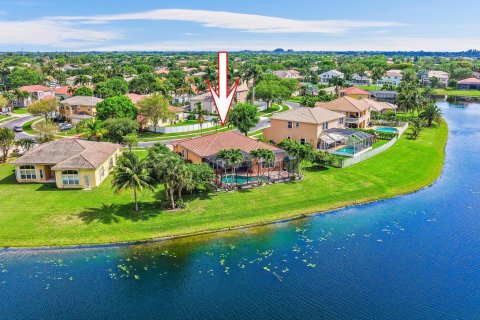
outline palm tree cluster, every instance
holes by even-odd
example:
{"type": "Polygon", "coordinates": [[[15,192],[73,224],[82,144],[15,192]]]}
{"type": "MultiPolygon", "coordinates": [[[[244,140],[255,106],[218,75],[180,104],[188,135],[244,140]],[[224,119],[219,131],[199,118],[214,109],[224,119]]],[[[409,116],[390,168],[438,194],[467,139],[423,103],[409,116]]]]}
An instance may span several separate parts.
{"type": "Polygon", "coordinates": [[[155,190],[157,185],[163,185],[166,199],[168,200],[170,208],[174,209],[185,206],[182,197],[184,191],[192,191],[196,189],[205,188],[213,178],[213,170],[206,163],[198,164],[187,164],[182,157],[172,152],[164,144],[156,144],[149,150],[147,158],[141,159],[134,153],[130,151],[125,152],[119,159],[116,167],[113,172],[112,186],[117,193],[128,189],[133,191],[134,197],[134,208],[135,212],[139,212],[138,199],[138,193],[145,189],[155,190]]]}

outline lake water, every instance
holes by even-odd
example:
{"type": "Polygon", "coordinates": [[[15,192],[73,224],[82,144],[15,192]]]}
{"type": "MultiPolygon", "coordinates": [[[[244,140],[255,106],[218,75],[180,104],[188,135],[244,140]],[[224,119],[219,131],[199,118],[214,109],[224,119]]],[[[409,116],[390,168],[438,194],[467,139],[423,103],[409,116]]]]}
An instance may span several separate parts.
{"type": "Polygon", "coordinates": [[[441,102],[450,130],[444,174],[433,186],[414,194],[363,206],[349,208],[289,223],[281,223],[262,228],[139,246],[129,246],[82,250],[0,251],[0,319],[27,318],[65,319],[70,318],[111,319],[270,319],[274,318],[293,319],[305,318],[318,319],[480,319],[480,104],[456,105],[441,102]]]}

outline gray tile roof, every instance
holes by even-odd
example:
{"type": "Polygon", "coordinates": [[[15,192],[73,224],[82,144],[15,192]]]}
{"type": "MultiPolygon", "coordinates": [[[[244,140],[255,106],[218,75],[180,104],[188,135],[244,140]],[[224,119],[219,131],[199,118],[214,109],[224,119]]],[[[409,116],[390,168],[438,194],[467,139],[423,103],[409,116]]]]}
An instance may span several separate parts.
{"type": "Polygon", "coordinates": [[[292,121],[298,122],[318,124],[328,122],[345,117],[345,115],[340,113],[328,110],[328,109],[316,107],[314,108],[303,107],[298,109],[288,111],[275,114],[270,118],[273,119],[292,121]]]}
{"type": "Polygon", "coordinates": [[[102,142],[95,142],[77,139],[62,139],[43,144],[28,152],[18,159],[12,162],[14,164],[29,164],[33,165],[42,164],[53,165],[52,170],[79,169],[97,169],[122,146],[117,144],[102,142]]]}

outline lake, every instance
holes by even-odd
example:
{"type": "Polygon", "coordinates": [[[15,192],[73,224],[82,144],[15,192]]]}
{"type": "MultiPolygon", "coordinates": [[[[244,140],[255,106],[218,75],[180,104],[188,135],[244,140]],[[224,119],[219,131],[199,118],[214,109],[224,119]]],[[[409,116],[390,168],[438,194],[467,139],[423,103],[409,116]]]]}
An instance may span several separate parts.
{"type": "Polygon", "coordinates": [[[362,206],[348,208],[291,222],[274,224],[266,227],[143,245],[71,250],[0,251],[0,319],[29,318],[64,319],[68,318],[113,319],[274,319],[480,319],[480,104],[458,105],[440,102],[450,129],[445,167],[441,178],[432,186],[413,194],[362,206]]]}

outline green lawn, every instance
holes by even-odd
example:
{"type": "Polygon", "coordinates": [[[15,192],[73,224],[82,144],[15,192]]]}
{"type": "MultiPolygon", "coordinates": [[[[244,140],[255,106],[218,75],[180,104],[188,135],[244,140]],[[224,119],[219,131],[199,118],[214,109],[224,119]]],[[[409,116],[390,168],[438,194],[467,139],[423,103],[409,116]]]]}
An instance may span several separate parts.
{"type": "Polygon", "coordinates": [[[16,114],[27,114],[28,112],[26,108],[25,109],[21,108],[23,109],[14,109],[13,113],[16,114]]]}
{"type": "Polygon", "coordinates": [[[166,140],[186,138],[199,136],[204,133],[211,133],[227,131],[233,130],[233,128],[225,127],[221,127],[221,125],[205,129],[178,133],[164,134],[157,133],[151,132],[139,132],[139,141],[147,141],[166,140]]]}
{"type": "Polygon", "coordinates": [[[189,125],[198,124],[198,120],[184,120],[186,121],[179,122],[175,124],[172,124],[166,126],[168,127],[173,127],[184,126],[189,125]]]}
{"type": "Polygon", "coordinates": [[[448,89],[435,89],[433,94],[440,95],[456,96],[475,97],[480,97],[480,90],[466,90],[448,89]]]}
{"type": "MultiPolygon", "coordinates": [[[[448,128],[444,123],[436,129],[426,129],[416,141],[408,140],[405,135],[389,150],[373,158],[349,168],[320,170],[309,168],[303,181],[270,185],[245,191],[223,193],[206,193],[190,201],[186,209],[172,212],[163,210],[158,201],[164,197],[162,190],[157,193],[145,192],[140,195],[141,213],[135,214],[132,210],[132,194],[128,192],[118,195],[113,194],[110,184],[110,178],[97,189],[89,191],[75,190],[58,190],[52,185],[15,183],[12,165],[0,165],[0,192],[2,199],[0,209],[0,246],[27,246],[89,244],[141,240],[223,229],[232,227],[270,222],[333,209],[348,205],[381,199],[415,191],[432,183],[441,173],[448,128]]],[[[137,150],[141,155],[145,155],[145,150],[137,150]]]]}
{"type": "Polygon", "coordinates": [[[32,127],[33,123],[34,123],[42,119],[41,117],[38,117],[34,119],[23,124],[23,126],[22,126],[25,133],[31,134],[35,134],[34,129],[32,127]]]}

